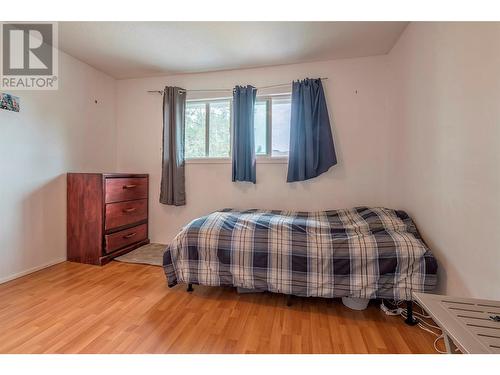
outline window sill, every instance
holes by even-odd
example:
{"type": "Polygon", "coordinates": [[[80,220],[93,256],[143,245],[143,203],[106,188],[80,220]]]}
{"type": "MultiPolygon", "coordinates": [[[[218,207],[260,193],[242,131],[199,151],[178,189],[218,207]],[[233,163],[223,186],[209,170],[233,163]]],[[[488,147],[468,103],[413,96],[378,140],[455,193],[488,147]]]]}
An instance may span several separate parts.
{"type": "Polygon", "coordinates": [[[288,162],[288,157],[278,156],[273,157],[269,156],[257,156],[256,160],[257,164],[287,164],[288,162]]]}
{"type": "MultiPolygon", "coordinates": [[[[190,159],[186,159],[185,162],[187,164],[231,164],[232,162],[230,158],[192,158],[190,159]]],[[[256,160],[257,164],[288,164],[288,157],[275,157],[261,156],[257,156],[256,160]]]]}
{"type": "Polygon", "coordinates": [[[231,164],[231,159],[229,158],[189,158],[191,159],[186,159],[185,162],[187,164],[231,164]]]}

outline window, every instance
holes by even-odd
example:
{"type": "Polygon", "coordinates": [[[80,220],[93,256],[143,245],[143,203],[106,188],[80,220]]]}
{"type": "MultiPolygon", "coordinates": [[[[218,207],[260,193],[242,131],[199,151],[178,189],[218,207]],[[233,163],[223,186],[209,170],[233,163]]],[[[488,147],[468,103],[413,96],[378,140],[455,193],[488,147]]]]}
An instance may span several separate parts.
{"type": "Polygon", "coordinates": [[[185,124],[185,156],[187,159],[200,158],[226,158],[230,156],[230,132],[231,104],[230,100],[219,100],[215,101],[189,101],[186,103],[185,124]]]}
{"type": "Polygon", "coordinates": [[[256,155],[268,155],[268,125],[269,123],[268,118],[269,100],[257,100],[255,104],[254,113],[254,129],[255,147],[255,151],[256,155]]]}
{"type": "Polygon", "coordinates": [[[289,95],[285,96],[258,97],[256,102],[254,115],[255,137],[255,145],[256,155],[264,155],[276,157],[288,155],[289,147],[290,129],[291,99],[289,95]]]}
{"type": "MultiPolygon", "coordinates": [[[[185,155],[186,159],[208,158],[229,158],[231,150],[231,114],[232,108],[231,99],[217,100],[191,101],[186,102],[186,116],[185,155]]],[[[289,148],[291,100],[289,95],[282,96],[257,97],[254,114],[255,140],[255,150],[257,156],[270,156],[274,157],[287,156],[289,148]]]]}

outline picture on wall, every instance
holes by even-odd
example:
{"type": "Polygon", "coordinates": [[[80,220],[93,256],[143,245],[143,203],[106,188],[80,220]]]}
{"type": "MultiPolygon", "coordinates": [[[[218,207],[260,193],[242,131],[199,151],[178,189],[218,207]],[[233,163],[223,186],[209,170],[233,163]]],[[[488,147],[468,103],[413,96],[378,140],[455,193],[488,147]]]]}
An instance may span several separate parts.
{"type": "Polygon", "coordinates": [[[8,110],[10,111],[19,112],[20,110],[20,101],[19,97],[15,96],[5,93],[0,93],[0,109],[8,110]]]}

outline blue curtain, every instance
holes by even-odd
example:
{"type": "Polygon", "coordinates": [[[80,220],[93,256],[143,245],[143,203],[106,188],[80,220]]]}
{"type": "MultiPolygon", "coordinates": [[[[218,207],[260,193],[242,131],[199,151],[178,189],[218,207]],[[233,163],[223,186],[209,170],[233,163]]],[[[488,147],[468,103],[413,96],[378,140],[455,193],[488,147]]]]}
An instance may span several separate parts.
{"type": "Polygon", "coordinates": [[[233,105],[232,148],[232,182],[241,181],[256,182],[256,174],[254,138],[254,109],[256,97],[256,88],[252,86],[236,86],[233,91],[233,105]]]}
{"type": "Polygon", "coordinates": [[[291,122],[289,156],[287,182],[301,181],[313,178],[325,172],[332,166],[337,164],[336,155],[331,130],[328,112],[321,79],[306,79],[305,80],[293,82],[292,87],[291,122]]]}

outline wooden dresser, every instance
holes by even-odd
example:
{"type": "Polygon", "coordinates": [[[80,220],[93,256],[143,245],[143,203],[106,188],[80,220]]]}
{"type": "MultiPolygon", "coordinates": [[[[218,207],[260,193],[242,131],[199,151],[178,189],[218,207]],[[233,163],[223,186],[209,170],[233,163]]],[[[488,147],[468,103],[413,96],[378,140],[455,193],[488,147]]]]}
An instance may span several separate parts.
{"type": "Polygon", "coordinates": [[[149,242],[148,235],[148,194],[149,178],[147,174],[105,174],[83,173],[67,173],[67,259],[71,261],[99,265],[103,265],[115,257],[126,253],[149,242]]]}

